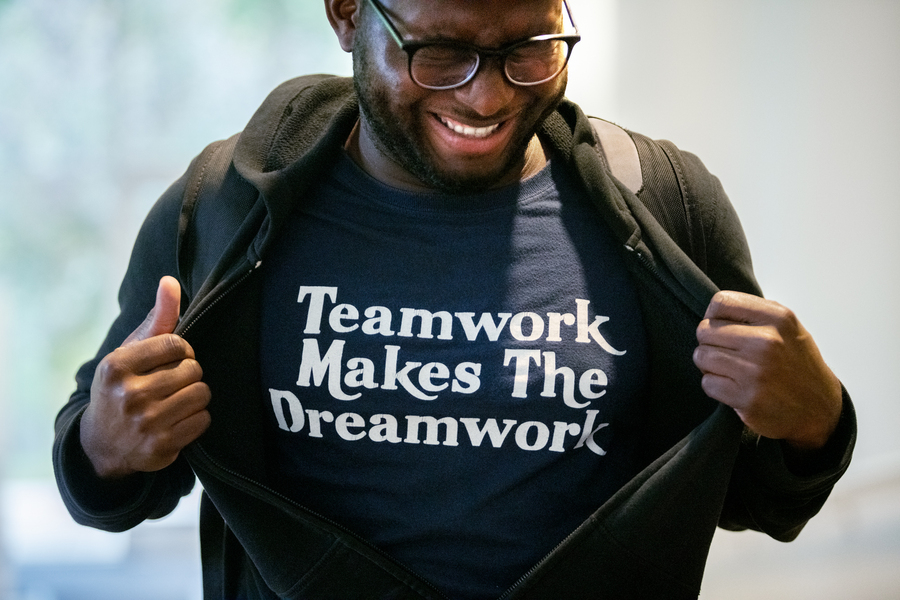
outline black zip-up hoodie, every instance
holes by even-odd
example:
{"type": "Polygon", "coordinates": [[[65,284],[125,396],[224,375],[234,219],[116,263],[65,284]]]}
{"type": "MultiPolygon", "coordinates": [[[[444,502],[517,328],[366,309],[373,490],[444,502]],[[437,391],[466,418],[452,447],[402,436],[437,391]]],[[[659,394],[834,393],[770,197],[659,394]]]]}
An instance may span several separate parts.
{"type": "MultiPolygon", "coordinates": [[[[121,311],[96,357],[78,370],[76,391],[57,417],[53,460],[60,492],[76,522],[116,532],[169,513],[199,478],[205,490],[201,511],[201,539],[205,599],[262,599],[443,598],[438,590],[341,526],[318,517],[279,493],[268,477],[258,366],[260,278],[258,269],[287,214],[332,163],[359,116],[351,80],[312,75],[287,82],[272,93],[239,136],[211,145],[153,207],[141,230],[119,296],[121,311]],[[164,274],[178,277],[185,292],[179,334],[191,343],[212,392],[210,429],[168,468],[111,482],[97,479],[79,443],[79,426],[97,363],[133,331],[152,307],[158,282],[164,274]],[[233,151],[232,162],[212,160],[217,153],[233,151]]],[[[582,184],[617,240],[639,294],[649,345],[650,373],[647,427],[642,443],[646,467],[502,596],[509,599],[610,598],[695,598],[698,592],[714,527],[760,530],[779,540],[790,541],[819,509],[849,463],[856,432],[852,406],[845,392],[841,424],[813,466],[791,471],[777,441],[748,435],[734,411],[704,396],[692,357],[696,327],[717,288],[759,294],[741,226],[719,183],[692,154],[681,153],[688,208],[702,226],[705,265],[702,272],[672,240],[635,195],[610,175],[588,120],[575,105],[565,100],[538,133],[582,184]]]]}

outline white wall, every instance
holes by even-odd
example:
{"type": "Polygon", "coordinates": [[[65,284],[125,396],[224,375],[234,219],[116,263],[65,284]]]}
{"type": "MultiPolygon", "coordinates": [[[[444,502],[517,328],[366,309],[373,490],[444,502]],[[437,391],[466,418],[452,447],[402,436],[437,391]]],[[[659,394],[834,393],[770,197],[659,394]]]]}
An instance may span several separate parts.
{"type": "Polygon", "coordinates": [[[698,154],[722,180],[742,219],[753,249],[757,274],[768,296],[794,308],[856,400],[861,426],[859,458],[900,451],[900,437],[893,435],[900,421],[900,370],[894,368],[900,358],[900,324],[895,299],[900,291],[899,239],[894,230],[900,223],[900,193],[890,184],[900,162],[900,3],[886,0],[771,0],[750,3],[718,0],[627,0],[618,4],[617,87],[611,117],[626,126],[656,137],[667,138],[698,154]]]}
{"type": "Polygon", "coordinates": [[[900,358],[900,312],[893,309],[900,289],[899,238],[893,230],[900,224],[900,193],[890,184],[900,159],[900,3],[888,0],[772,0],[750,3],[714,0],[573,0],[572,7],[585,39],[573,56],[569,95],[588,110],[653,137],[669,139],[700,156],[723,183],[740,214],[753,251],[757,274],[768,296],[795,309],[855,398],[861,424],[858,458],[900,454],[900,437],[893,434],[900,422],[900,370],[894,368],[900,358]]]}
{"type": "MultiPolygon", "coordinates": [[[[577,19],[585,35],[614,35],[611,56],[582,58],[572,73],[590,77],[587,65],[599,64],[601,76],[611,72],[615,81],[594,91],[571,86],[569,95],[594,113],[656,138],[666,138],[695,153],[721,178],[744,223],[754,256],[757,275],[767,295],[794,309],[854,398],[861,430],[854,465],[819,518],[813,521],[797,542],[784,546],[755,535],[721,536],[717,539],[704,587],[710,598],[900,598],[900,474],[900,396],[900,317],[896,308],[900,282],[900,235],[900,194],[891,183],[900,163],[900,2],[889,0],[626,0],[604,2],[605,11],[577,19]]],[[[581,0],[572,6],[578,18],[592,2],[581,0]]]]}

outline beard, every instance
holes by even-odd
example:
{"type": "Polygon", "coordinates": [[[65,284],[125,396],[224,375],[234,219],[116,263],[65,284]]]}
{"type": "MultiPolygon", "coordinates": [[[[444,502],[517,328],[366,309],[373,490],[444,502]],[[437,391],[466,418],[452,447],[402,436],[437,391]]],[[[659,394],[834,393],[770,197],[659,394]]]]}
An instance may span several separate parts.
{"type": "Polygon", "coordinates": [[[548,97],[536,96],[523,112],[524,118],[519,119],[519,128],[512,136],[502,158],[492,167],[466,173],[454,172],[441,163],[440,159],[430,153],[423,124],[417,123],[417,119],[429,118],[418,100],[404,106],[398,103],[399,94],[384,84],[368,57],[367,43],[357,43],[353,51],[354,73],[354,85],[363,118],[368,127],[377,150],[412,175],[428,188],[448,194],[468,194],[480,192],[493,187],[515,169],[521,169],[525,162],[526,151],[539,126],[561,101],[566,87],[564,79],[555,95],[548,97]]]}

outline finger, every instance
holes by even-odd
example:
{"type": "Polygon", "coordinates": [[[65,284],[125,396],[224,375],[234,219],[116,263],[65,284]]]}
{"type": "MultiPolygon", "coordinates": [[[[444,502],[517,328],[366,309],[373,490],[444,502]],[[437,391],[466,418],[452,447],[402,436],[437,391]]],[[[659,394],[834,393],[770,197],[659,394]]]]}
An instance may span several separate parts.
{"type": "Polygon", "coordinates": [[[178,422],[173,428],[173,437],[178,440],[179,450],[183,448],[201,436],[209,427],[211,423],[210,413],[206,410],[202,410],[193,414],[178,422]]]}
{"type": "Polygon", "coordinates": [[[150,472],[158,471],[172,464],[184,448],[203,434],[212,422],[207,411],[194,414],[180,422],[173,428],[160,433],[160,435],[148,437],[142,445],[134,452],[130,453],[129,460],[131,470],[150,472]]]}
{"type": "Polygon", "coordinates": [[[753,381],[757,371],[752,364],[739,352],[714,346],[702,345],[695,348],[692,356],[694,364],[702,373],[722,376],[737,381],[753,381]]]}
{"type": "Polygon", "coordinates": [[[731,378],[717,374],[711,373],[705,373],[701,380],[701,387],[706,395],[715,400],[738,410],[742,409],[744,404],[743,400],[744,396],[741,392],[740,386],[731,378]]]}
{"type": "Polygon", "coordinates": [[[180,285],[176,279],[166,275],[160,280],[154,305],[143,322],[125,340],[122,345],[126,346],[132,343],[148,339],[160,335],[174,332],[180,316],[180,298],[181,294],[180,285]]]}
{"type": "Polygon", "coordinates": [[[202,377],[202,370],[198,362],[192,359],[179,360],[172,362],[167,362],[165,357],[161,358],[157,355],[153,357],[137,357],[132,363],[124,363],[123,370],[128,373],[133,369],[148,369],[144,371],[138,371],[139,377],[121,378],[122,397],[133,406],[143,406],[148,402],[161,401],[175,394],[181,390],[201,381],[202,377]],[[157,362],[163,362],[162,366],[152,366],[157,362]]]}
{"type": "Polygon", "coordinates": [[[159,430],[154,434],[146,436],[141,444],[129,453],[130,471],[141,471],[152,472],[165,468],[174,462],[182,450],[206,431],[211,423],[211,418],[208,411],[202,410],[186,417],[171,427],[159,430]]]}
{"type": "Polygon", "coordinates": [[[198,382],[183,388],[172,394],[157,404],[157,417],[165,428],[173,428],[180,422],[200,412],[205,412],[210,400],[210,391],[206,383],[198,382]]]}
{"type": "Polygon", "coordinates": [[[785,307],[773,301],[749,294],[733,291],[721,291],[715,294],[707,308],[704,318],[750,324],[771,323],[773,319],[783,316],[788,311],[785,307]]]}
{"type": "Polygon", "coordinates": [[[148,455],[167,455],[177,451],[192,440],[181,441],[181,435],[178,431],[180,423],[206,411],[210,398],[209,388],[203,382],[197,382],[177,391],[169,396],[144,405],[142,410],[127,414],[135,439],[142,438],[147,441],[146,450],[148,455]]]}
{"type": "Polygon", "coordinates": [[[209,426],[211,422],[211,417],[207,408],[210,398],[209,389],[203,384],[196,384],[179,392],[161,403],[159,407],[162,412],[156,415],[161,426],[155,431],[161,432],[156,440],[158,447],[156,451],[161,454],[176,454],[187,445],[197,439],[209,426]]]}
{"type": "Polygon", "coordinates": [[[741,346],[742,340],[744,340],[753,327],[742,323],[738,323],[716,319],[704,319],[698,326],[696,330],[696,337],[699,344],[719,347],[737,351],[741,346]]]}
{"type": "Polygon", "coordinates": [[[148,375],[163,369],[175,369],[182,361],[195,359],[193,349],[187,341],[174,334],[161,334],[144,340],[133,341],[117,349],[103,360],[98,368],[98,373],[106,379],[123,378],[130,374],[148,375]]]}

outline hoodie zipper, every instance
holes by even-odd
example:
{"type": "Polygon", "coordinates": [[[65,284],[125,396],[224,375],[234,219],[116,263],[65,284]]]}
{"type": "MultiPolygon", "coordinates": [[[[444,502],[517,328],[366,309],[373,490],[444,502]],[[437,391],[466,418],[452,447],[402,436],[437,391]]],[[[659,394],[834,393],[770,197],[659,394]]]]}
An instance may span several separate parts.
{"type": "MultiPolygon", "coordinates": [[[[386,553],[375,545],[360,537],[342,525],[309,509],[286,496],[250,478],[220,464],[199,445],[195,445],[196,451],[202,455],[210,468],[210,472],[219,479],[230,484],[245,488],[249,486],[263,493],[279,499],[310,516],[322,521],[371,550],[375,554],[396,565],[416,577],[422,586],[428,589],[439,598],[448,598],[424,578],[386,553]]],[[[232,283],[213,299],[184,326],[179,335],[183,338],[194,325],[224,298],[250,278],[261,265],[262,261],[257,261],[253,266],[243,273],[232,283]]]]}
{"type": "Polygon", "coordinates": [[[231,284],[224,290],[215,297],[183,327],[179,333],[180,337],[184,337],[187,333],[203,316],[223,299],[250,277],[261,265],[263,261],[257,261],[255,264],[242,274],[231,284]]]}
{"type": "Polygon", "coordinates": [[[207,471],[212,475],[223,481],[244,489],[253,488],[264,496],[268,495],[281,500],[296,509],[329,525],[392,564],[396,565],[415,577],[420,585],[426,588],[439,598],[449,598],[420,575],[385,552],[377,546],[356,534],[344,526],[306,507],[287,496],[259,482],[220,464],[201,447],[195,446],[195,454],[200,453],[207,464],[207,471]]]}
{"type": "Polygon", "coordinates": [[[671,281],[667,281],[667,278],[661,274],[654,261],[645,253],[632,246],[625,244],[625,249],[634,254],[637,258],[639,263],[647,269],[657,280],[662,285],[694,314],[700,319],[704,318],[705,308],[700,301],[682,286],[680,290],[674,287],[671,281]],[[700,308],[694,308],[694,302],[700,308]]]}
{"type": "Polygon", "coordinates": [[[583,527],[579,526],[568,535],[540,560],[534,565],[524,574],[509,588],[497,599],[500,600],[505,600],[515,593],[519,587],[535,573],[540,570],[549,559],[553,555],[561,548],[565,546],[583,527]]]}
{"type": "MultiPolygon", "coordinates": [[[[524,574],[509,588],[497,599],[500,600],[506,600],[516,593],[517,589],[533,575],[542,568],[545,564],[558,550],[566,545],[583,528],[580,525],[560,542],[539,561],[524,574]]],[[[625,244],[625,249],[635,255],[642,266],[646,268],[659,282],[673,293],[677,298],[679,295],[675,290],[671,290],[671,286],[661,274],[653,261],[647,255],[631,245],[625,244]]]]}

